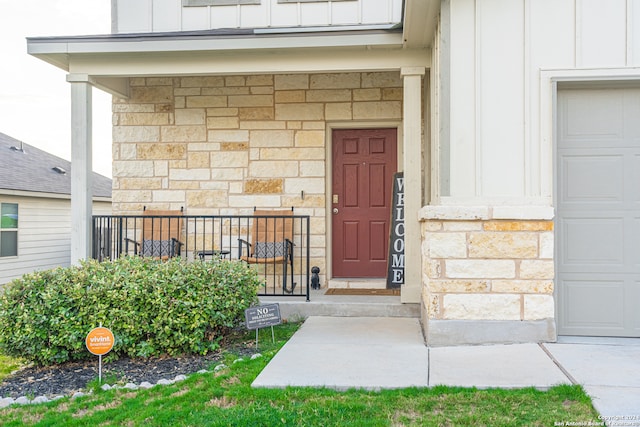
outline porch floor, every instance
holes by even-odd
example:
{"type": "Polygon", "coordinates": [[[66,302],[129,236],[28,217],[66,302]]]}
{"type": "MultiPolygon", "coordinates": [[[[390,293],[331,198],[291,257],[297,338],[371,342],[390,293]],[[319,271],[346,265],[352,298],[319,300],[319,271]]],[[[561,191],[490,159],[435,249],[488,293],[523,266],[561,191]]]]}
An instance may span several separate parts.
{"type": "Polygon", "coordinates": [[[305,300],[304,296],[299,297],[281,296],[263,296],[259,298],[262,304],[279,303],[281,318],[293,321],[305,319],[312,316],[349,317],[390,317],[419,318],[420,314],[419,304],[402,304],[399,296],[391,296],[339,295],[325,295],[327,288],[318,290],[311,290],[309,303],[305,300]]]}

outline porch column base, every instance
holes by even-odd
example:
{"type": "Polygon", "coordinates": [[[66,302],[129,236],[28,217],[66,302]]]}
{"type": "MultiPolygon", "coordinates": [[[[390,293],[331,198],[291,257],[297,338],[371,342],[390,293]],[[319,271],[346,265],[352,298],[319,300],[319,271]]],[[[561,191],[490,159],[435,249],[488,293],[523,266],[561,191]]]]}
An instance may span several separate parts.
{"type": "Polygon", "coordinates": [[[555,341],[554,252],[553,209],[545,206],[428,206],[421,210],[423,249],[424,257],[422,315],[425,334],[430,345],[451,345],[555,341]]]}

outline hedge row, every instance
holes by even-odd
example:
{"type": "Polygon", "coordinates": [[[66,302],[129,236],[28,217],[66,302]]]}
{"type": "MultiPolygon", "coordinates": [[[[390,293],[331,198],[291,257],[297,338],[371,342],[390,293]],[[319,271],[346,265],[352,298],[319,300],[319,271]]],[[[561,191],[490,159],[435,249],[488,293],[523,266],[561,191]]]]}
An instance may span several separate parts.
{"type": "Polygon", "coordinates": [[[8,284],[0,296],[0,351],[8,355],[22,357],[41,365],[91,358],[85,346],[85,337],[91,329],[100,325],[110,328],[115,336],[115,345],[109,357],[127,356],[134,357],[186,354],[204,354],[217,348],[219,340],[225,331],[239,324],[243,320],[244,310],[257,302],[257,292],[260,282],[256,272],[241,262],[218,260],[188,263],[178,258],[163,262],[141,257],[124,257],[111,262],[86,261],[77,267],[61,268],[26,275],[8,284]]]}

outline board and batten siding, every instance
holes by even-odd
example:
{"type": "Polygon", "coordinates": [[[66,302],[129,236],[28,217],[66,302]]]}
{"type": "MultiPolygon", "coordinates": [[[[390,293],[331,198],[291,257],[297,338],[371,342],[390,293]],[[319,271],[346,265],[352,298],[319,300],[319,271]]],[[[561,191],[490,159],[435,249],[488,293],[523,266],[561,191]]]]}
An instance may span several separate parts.
{"type": "Polygon", "coordinates": [[[543,91],[551,91],[551,87],[540,77],[543,70],[599,69],[605,77],[609,68],[632,68],[640,65],[640,0],[473,0],[451,0],[440,23],[448,57],[440,59],[443,73],[448,73],[445,90],[450,92],[450,112],[439,121],[449,133],[449,144],[440,154],[443,182],[451,181],[440,196],[458,201],[505,200],[550,205],[553,192],[553,173],[550,137],[544,130],[553,106],[541,104],[543,91]]]}
{"type": "Polygon", "coordinates": [[[259,4],[222,5],[210,6],[182,6],[182,0],[116,0],[112,3],[113,33],[136,33],[203,30],[229,28],[303,27],[335,25],[362,25],[396,23],[402,21],[402,0],[360,0],[281,3],[277,0],[261,0],[259,4]]]}
{"type": "MultiPolygon", "coordinates": [[[[12,257],[0,258],[0,285],[4,284],[27,273],[70,265],[71,228],[70,199],[41,198],[14,196],[0,196],[0,200],[4,203],[17,203],[19,212],[18,239],[18,257],[12,257]]],[[[94,203],[94,214],[111,215],[111,202],[95,202],[94,203]]]]}

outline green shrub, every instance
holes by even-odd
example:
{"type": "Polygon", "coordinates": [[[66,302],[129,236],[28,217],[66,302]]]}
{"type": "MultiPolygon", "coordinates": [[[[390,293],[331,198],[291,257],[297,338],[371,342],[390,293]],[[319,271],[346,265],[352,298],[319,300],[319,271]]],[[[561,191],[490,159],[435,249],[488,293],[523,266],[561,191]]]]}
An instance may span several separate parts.
{"type": "Polygon", "coordinates": [[[244,315],[244,310],[257,302],[257,290],[261,282],[255,271],[240,262],[217,260],[205,262],[187,262],[177,258],[163,262],[141,257],[125,257],[109,262],[86,261],[77,267],[61,268],[29,274],[8,284],[0,296],[0,351],[11,356],[18,356],[42,365],[94,357],[86,350],[84,339],[91,329],[100,325],[110,328],[115,336],[115,345],[108,357],[114,358],[124,355],[131,357],[186,354],[204,354],[216,348],[221,337],[227,329],[238,325],[244,315]]]}

